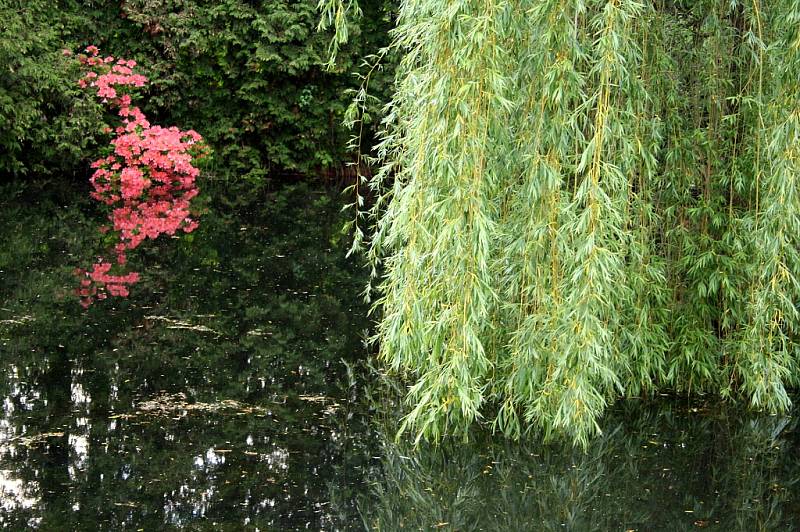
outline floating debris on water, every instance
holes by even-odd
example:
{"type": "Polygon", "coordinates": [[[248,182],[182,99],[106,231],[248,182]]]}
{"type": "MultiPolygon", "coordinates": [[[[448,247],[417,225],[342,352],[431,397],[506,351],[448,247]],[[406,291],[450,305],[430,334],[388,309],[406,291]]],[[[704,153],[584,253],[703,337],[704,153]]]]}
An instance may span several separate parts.
{"type": "Polygon", "coordinates": [[[199,332],[211,333],[217,336],[223,336],[222,333],[203,325],[198,325],[187,322],[174,319],[163,316],[153,315],[149,316],[145,316],[145,320],[160,321],[170,324],[165,328],[170,329],[178,329],[191,330],[199,332]]]}
{"type": "Polygon", "coordinates": [[[236,414],[253,414],[268,415],[269,411],[262,407],[242,403],[238,401],[227,399],[211,403],[205,402],[189,402],[185,394],[181,393],[173,394],[163,393],[135,405],[135,412],[112,415],[109,419],[128,419],[148,415],[157,415],[172,416],[177,413],[183,415],[190,413],[219,412],[225,410],[232,411],[236,414]]]}
{"type": "Polygon", "coordinates": [[[0,325],[23,325],[27,323],[35,321],[35,317],[27,315],[23,315],[15,319],[10,319],[0,320],[0,325]]]}
{"type": "Polygon", "coordinates": [[[0,443],[0,447],[14,445],[19,445],[29,447],[43,443],[49,439],[54,438],[59,438],[64,436],[64,432],[45,432],[43,433],[35,434],[28,436],[18,436],[12,437],[0,443]]]}

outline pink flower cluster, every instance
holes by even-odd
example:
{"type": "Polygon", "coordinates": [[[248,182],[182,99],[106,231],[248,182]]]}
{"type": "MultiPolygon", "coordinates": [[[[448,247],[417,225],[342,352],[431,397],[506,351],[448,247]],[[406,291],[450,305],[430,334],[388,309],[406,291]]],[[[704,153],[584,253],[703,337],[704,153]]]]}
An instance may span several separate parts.
{"type": "Polygon", "coordinates": [[[75,272],[82,277],[77,292],[85,309],[97,299],[105,299],[106,294],[125,297],[130,293],[128,287],[139,280],[139,273],[111,274],[110,269],[123,270],[127,261],[126,252],[137,247],[147,238],[154,239],[163,234],[173,235],[180,230],[188,234],[199,226],[191,210],[191,202],[199,193],[196,182],[199,172],[193,162],[207,155],[209,150],[198,133],[192,130],[182,131],[175,127],[166,128],[151,125],[142,111],[133,104],[128,89],[143,87],[147,82],[147,77],[134,73],[135,61],[100,56],[97,46],[89,46],[79,60],[88,72],[77,83],[83,88],[95,90],[98,97],[116,112],[122,123],[112,131],[111,154],[92,163],[94,172],[90,179],[93,189],[90,196],[110,207],[109,220],[112,225],[101,227],[101,233],[111,232],[116,242],[113,247],[115,263],[100,259],[90,271],[80,269],[75,272]]]}

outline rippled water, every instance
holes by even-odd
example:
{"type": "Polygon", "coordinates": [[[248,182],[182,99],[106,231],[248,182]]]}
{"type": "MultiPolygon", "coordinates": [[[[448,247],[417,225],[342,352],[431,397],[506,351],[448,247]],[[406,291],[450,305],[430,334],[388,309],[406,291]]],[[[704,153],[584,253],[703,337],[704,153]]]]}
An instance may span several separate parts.
{"type": "Polygon", "coordinates": [[[397,423],[394,397],[362,363],[368,357],[361,341],[368,323],[358,294],[365,280],[357,266],[345,259],[336,198],[300,188],[265,198],[263,208],[238,217],[214,208],[192,241],[165,241],[146,254],[138,265],[145,277],[130,299],[102,302],[84,313],[71,294],[73,270],[93,243],[89,227],[94,211],[44,202],[5,201],[0,219],[0,373],[0,526],[7,529],[78,530],[342,530],[372,528],[386,530],[787,530],[800,529],[800,443],[795,418],[742,413],[716,404],[667,399],[649,405],[631,401],[618,405],[603,421],[604,434],[584,452],[561,444],[513,443],[478,432],[468,444],[458,441],[416,449],[393,438],[397,423]]]}

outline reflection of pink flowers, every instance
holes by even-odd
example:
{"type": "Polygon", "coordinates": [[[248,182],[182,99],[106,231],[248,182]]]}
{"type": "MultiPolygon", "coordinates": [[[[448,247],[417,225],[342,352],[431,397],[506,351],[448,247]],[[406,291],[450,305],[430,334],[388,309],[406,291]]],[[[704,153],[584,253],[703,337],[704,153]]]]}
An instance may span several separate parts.
{"type": "Polygon", "coordinates": [[[102,233],[110,233],[118,240],[114,247],[115,263],[100,259],[89,271],[80,269],[75,272],[81,277],[80,287],[76,290],[85,309],[97,299],[105,299],[108,295],[124,297],[129,294],[129,286],[139,281],[139,273],[111,274],[111,269],[121,269],[127,262],[126,251],[136,248],[147,238],[154,239],[163,234],[173,235],[180,231],[188,233],[199,227],[191,210],[191,200],[199,194],[195,182],[200,172],[192,162],[207,155],[208,149],[198,132],[152,126],[139,108],[132,105],[131,95],[123,92],[130,88],[142,87],[148,79],[134,72],[136,61],[108,57],[100,59],[98,47],[90,46],[85,49],[89,56],[80,56],[79,60],[89,70],[78,83],[82,88],[93,87],[103,102],[116,110],[122,124],[113,130],[105,127],[104,132],[113,133],[111,154],[92,163],[93,173],[90,180],[93,188],[90,196],[110,207],[109,226],[99,228],[102,233]]]}
{"type": "Polygon", "coordinates": [[[101,259],[88,271],[79,269],[75,272],[81,277],[80,286],[76,291],[81,300],[80,303],[85,308],[91,305],[95,299],[105,299],[108,295],[115,296],[125,297],[129,295],[129,286],[139,281],[139,274],[136,272],[131,272],[124,275],[113,275],[108,273],[113,266],[111,262],[106,262],[101,259]]]}

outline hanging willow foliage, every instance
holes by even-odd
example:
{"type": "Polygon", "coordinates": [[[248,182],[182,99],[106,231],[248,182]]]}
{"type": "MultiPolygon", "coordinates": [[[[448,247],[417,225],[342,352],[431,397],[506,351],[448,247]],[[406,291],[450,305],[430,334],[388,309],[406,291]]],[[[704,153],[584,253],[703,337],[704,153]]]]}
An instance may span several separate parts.
{"type": "MultiPolygon", "coordinates": [[[[410,384],[403,428],[427,439],[464,431],[480,418],[514,438],[535,428],[586,445],[607,405],[617,397],[649,395],[657,391],[712,392],[773,412],[789,408],[787,389],[800,381],[797,334],[800,324],[800,0],[401,0],[390,53],[399,55],[394,97],[386,108],[383,133],[373,161],[381,168],[369,183],[377,200],[368,215],[367,250],[376,278],[380,359],[410,384]]],[[[322,0],[327,14],[356,9],[354,1],[322,0]]]]}

